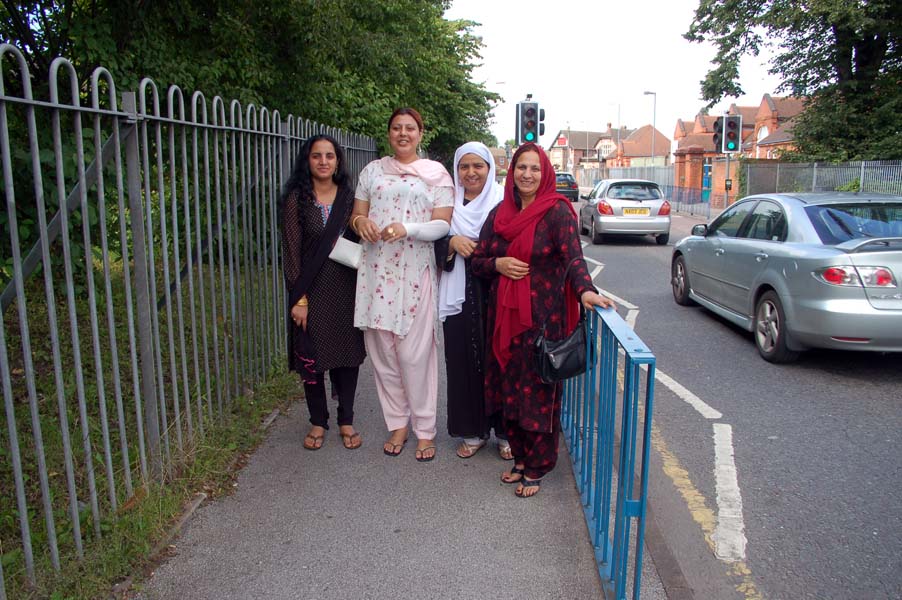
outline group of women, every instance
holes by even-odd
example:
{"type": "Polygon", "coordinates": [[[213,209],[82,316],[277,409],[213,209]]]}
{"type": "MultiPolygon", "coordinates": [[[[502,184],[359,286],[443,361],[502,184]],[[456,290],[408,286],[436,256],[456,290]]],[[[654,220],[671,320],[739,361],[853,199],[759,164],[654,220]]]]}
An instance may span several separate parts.
{"type": "Polygon", "coordinates": [[[455,154],[453,179],[439,162],[418,158],[417,149],[424,130],[422,118],[413,108],[400,108],[388,120],[388,139],[393,155],[369,163],[359,175],[356,191],[351,191],[340,145],[329,136],[313,136],[305,142],[281,200],[284,267],[290,302],[289,365],[301,375],[312,425],[302,444],[311,451],[322,447],[329,417],[323,377],[328,370],[333,396],[337,396],[339,434],[346,448],[357,449],[363,441],[353,426],[353,402],[359,367],[367,354],[372,362],[377,392],[389,434],[382,451],[393,458],[402,453],[411,431],[417,440],[415,459],[422,462],[434,460],[438,387],[437,319],[443,323],[447,383],[449,435],[461,438],[456,455],[468,459],[485,446],[493,429],[501,458],[514,461],[501,480],[516,485],[515,494],[528,498],[539,491],[542,477],[556,466],[562,385],[543,383],[533,365],[532,342],[543,325],[548,339],[562,338],[574,327],[580,301],[586,308],[614,305],[595,290],[583,259],[573,205],[555,191],[554,170],[542,148],[525,143],[514,154],[504,189],[496,184],[494,161],[487,147],[475,141],[462,145],[455,154]],[[340,235],[362,243],[362,258],[356,271],[327,258],[340,235]]]}

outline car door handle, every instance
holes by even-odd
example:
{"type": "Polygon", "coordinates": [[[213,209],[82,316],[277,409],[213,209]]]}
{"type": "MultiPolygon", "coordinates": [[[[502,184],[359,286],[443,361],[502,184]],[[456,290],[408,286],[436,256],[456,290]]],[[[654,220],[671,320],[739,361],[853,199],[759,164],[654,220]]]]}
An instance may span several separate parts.
{"type": "Polygon", "coordinates": [[[716,249],[714,253],[716,256],[720,256],[724,254],[725,252],[725,250],[721,248],[717,249],[716,249]]]}
{"type": "Polygon", "coordinates": [[[768,254],[763,252],[759,252],[755,254],[755,258],[757,262],[762,262],[768,258],[768,254]]]}

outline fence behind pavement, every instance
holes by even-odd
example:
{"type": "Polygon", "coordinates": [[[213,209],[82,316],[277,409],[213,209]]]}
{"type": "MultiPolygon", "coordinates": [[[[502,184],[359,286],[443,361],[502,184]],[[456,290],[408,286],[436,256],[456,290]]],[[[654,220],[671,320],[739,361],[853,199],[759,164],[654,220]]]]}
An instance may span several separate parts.
{"type": "Polygon", "coordinates": [[[5,423],[0,436],[0,600],[11,590],[27,588],[68,560],[84,557],[86,542],[102,543],[103,533],[125,503],[147,482],[165,483],[168,474],[203,440],[211,424],[222,422],[241,393],[267,377],[284,352],[285,293],[281,269],[276,201],[302,141],[314,133],[330,133],[344,146],[349,170],[354,175],[377,154],[375,140],[259,107],[183,91],[174,85],[163,94],[152,80],[143,78],[136,91],[118,92],[109,70],[97,67],[88,82],[79,82],[71,61],[54,59],[49,72],[49,101],[32,97],[32,78],[22,53],[10,44],[0,45],[0,151],[4,205],[0,218],[0,281],[3,319],[0,323],[0,369],[5,423]]]}

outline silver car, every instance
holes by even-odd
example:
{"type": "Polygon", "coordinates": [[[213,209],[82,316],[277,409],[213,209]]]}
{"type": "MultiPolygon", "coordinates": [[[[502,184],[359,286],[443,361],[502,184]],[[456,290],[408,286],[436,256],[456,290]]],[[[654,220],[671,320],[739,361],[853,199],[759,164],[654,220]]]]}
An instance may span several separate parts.
{"type": "Polygon", "coordinates": [[[590,234],[593,244],[602,244],[605,236],[614,234],[654,235],[657,243],[663,245],[668,243],[671,221],[671,206],[658,185],[652,181],[628,179],[609,179],[599,181],[588,195],[584,196],[585,204],[581,206],[579,214],[581,233],[590,234]]]}
{"type": "Polygon", "coordinates": [[[776,363],[793,361],[805,348],[821,348],[896,352],[902,350],[902,195],[828,193],[755,195],[740,200],[707,225],[695,225],[690,236],[678,241],[672,253],[671,280],[673,297],[680,306],[697,303],[753,333],[757,349],[765,360],[776,363]]]}

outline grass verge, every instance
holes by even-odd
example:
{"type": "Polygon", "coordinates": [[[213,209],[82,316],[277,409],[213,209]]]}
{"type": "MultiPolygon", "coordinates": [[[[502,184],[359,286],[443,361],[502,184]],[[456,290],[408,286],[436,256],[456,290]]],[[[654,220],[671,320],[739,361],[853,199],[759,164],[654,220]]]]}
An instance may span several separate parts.
{"type": "Polygon", "coordinates": [[[281,371],[259,385],[252,397],[238,397],[225,423],[208,430],[203,442],[191,450],[165,485],[151,484],[142,488],[111,518],[105,520],[103,538],[85,543],[85,559],[64,561],[61,572],[55,573],[49,564],[36,564],[39,576],[37,589],[6,589],[10,598],[32,599],[73,600],[109,598],[115,584],[130,576],[140,577],[156,560],[153,551],[166,537],[173,524],[196,493],[203,492],[211,499],[231,492],[234,479],[247,454],[254,450],[263,439],[262,421],[275,408],[285,408],[301,391],[296,375],[281,371]]]}

